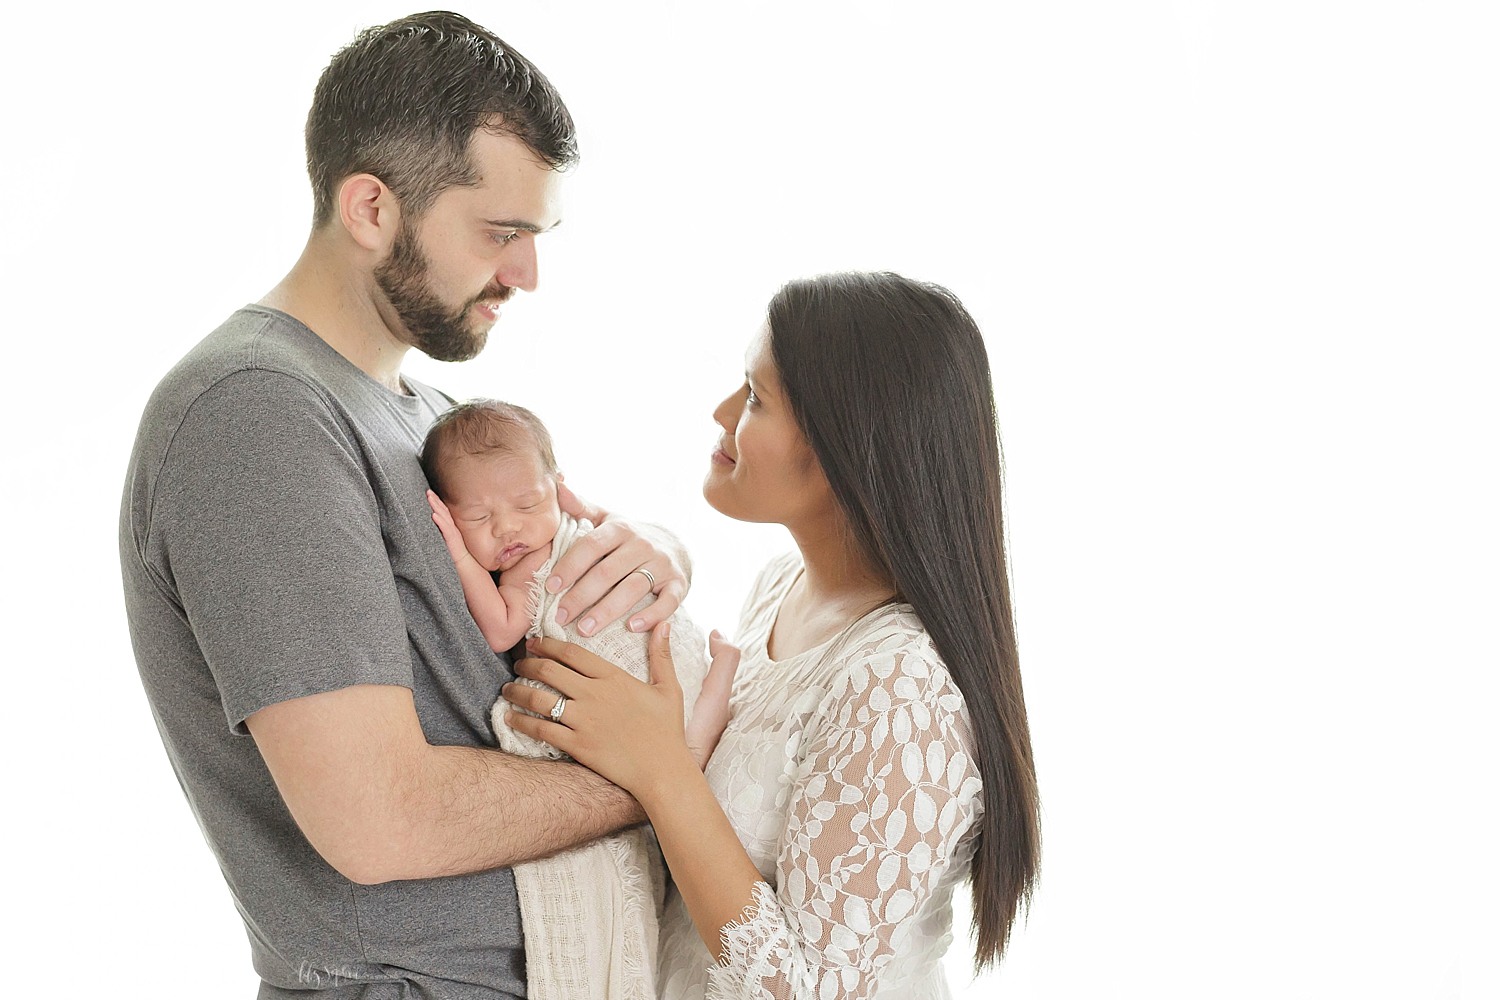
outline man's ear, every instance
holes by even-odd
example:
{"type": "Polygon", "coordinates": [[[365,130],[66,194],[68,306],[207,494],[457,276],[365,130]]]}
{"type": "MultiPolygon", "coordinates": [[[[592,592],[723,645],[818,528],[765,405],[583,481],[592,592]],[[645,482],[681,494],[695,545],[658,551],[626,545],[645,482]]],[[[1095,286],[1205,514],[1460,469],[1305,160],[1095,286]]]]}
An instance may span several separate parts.
{"type": "Polygon", "coordinates": [[[367,173],[348,176],[339,186],[338,201],[340,220],[355,242],[365,249],[384,255],[394,241],[400,222],[400,212],[398,200],[394,194],[379,178],[367,173]]]}

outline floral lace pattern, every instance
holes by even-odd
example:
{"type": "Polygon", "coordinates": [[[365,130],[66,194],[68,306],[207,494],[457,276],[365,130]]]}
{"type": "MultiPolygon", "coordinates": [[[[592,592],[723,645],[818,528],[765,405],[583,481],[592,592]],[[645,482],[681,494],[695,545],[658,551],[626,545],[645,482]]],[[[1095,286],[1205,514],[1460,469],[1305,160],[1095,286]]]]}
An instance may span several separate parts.
{"type": "Polygon", "coordinates": [[[782,597],[801,569],[796,554],[771,562],[746,604],[738,638],[745,654],[732,698],[734,716],[706,771],[711,785],[763,878],[742,918],[722,929],[723,959],[715,965],[674,889],[663,920],[658,983],[664,997],[718,1000],[833,1000],[837,998],[948,996],[939,960],[951,941],[951,894],[967,874],[983,798],[963,699],[911,609],[903,604],[874,613],[839,640],[782,661],[770,661],[765,645],[782,597]]]}

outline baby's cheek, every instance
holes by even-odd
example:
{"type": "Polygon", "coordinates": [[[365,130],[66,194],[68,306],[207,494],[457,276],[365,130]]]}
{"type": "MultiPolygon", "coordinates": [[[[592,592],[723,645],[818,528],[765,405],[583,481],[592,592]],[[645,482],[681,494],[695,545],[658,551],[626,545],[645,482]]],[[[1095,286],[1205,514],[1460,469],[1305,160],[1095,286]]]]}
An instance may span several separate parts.
{"type": "Polygon", "coordinates": [[[483,559],[484,546],[483,539],[480,533],[460,527],[459,531],[470,554],[477,559],[483,559]]]}
{"type": "Polygon", "coordinates": [[[554,509],[542,518],[539,527],[539,537],[534,547],[540,547],[552,541],[555,537],[560,527],[560,511],[554,509]]]}

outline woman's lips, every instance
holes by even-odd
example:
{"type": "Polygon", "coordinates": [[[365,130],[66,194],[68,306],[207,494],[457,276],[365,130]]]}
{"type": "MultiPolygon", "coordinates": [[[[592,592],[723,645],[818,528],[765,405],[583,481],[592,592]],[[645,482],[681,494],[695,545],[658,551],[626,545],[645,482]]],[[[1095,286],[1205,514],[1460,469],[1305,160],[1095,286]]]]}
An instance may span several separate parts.
{"type": "Polygon", "coordinates": [[[729,467],[734,466],[737,462],[732,458],[721,448],[716,448],[711,455],[712,464],[729,467]]]}

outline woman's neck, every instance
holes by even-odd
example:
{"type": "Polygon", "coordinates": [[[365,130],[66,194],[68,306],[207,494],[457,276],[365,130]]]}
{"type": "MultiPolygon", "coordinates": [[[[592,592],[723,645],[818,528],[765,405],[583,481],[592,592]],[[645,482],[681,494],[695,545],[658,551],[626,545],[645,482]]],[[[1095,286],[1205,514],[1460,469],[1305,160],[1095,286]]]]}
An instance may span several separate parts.
{"type": "Polygon", "coordinates": [[[854,621],[894,596],[891,585],[863,559],[851,534],[838,521],[828,520],[816,525],[788,525],[803,559],[803,572],[784,597],[768,645],[768,652],[773,659],[783,659],[819,645],[831,638],[854,621]]]}

